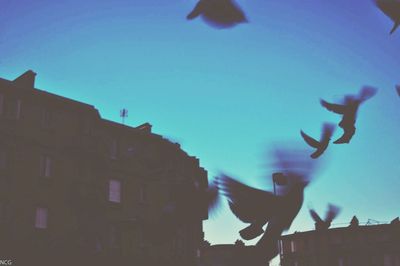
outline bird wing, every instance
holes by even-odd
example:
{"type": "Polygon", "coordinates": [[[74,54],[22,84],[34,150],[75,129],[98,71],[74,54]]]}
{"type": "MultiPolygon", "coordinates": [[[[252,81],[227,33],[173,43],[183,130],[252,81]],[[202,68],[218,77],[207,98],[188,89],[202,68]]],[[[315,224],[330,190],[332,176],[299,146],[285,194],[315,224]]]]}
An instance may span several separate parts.
{"type": "Polygon", "coordinates": [[[390,32],[390,34],[393,34],[400,25],[400,22],[398,21],[396,21],[393,26],[390,32]]]}
{"type": "Polygon", "coordinates": [[[345,105],[335,104],[329,103],[324,100],[321,99],[320,101],[321,105],[327,109],[328,110],[338,114],[344,114],[346,110],[346,106],[345,105]]]}
{"type": "Polygon", "coordinates": [[[394,21],[398,20],[400,15],[399,7],[400,3],[396,1],[379,0],[375,0],[375,3],[380,10],[394,21]]]}
{"type": "Polygon", "coordinates": [[[246,223],[251,223],[257,220],[258,221],[262,220],[266,221],[269,220],[277,206],[277,196],[276,196],[269,192],[250,187],[225,175],[223,175],[218,178],[218,189],[228,198],[229,204],[231,210],[237,218],[246,223]]]}
{"type": "Polygon", "coordinates": [[[317,214],[315,210],[311,209],[309,211],[312,218],[316,223],[320,223],[323,222],[319,215],[317,214]]]}
{"type": "Polygon", "coordinates": [[[396,85],[396,90],[399,97],[400,95],[400,85],[396,85]]]}
{"type": "Polygon", "coordinates": [[[205,201],[207,205],[209,214],[211,214],[215,212],[219,207],[219,203],[218,190],[217,184],[214,182],[212,183],[211,183],[205,193],[205,201]]]}
{"type": "Polygon", "coordinates": [[[301,135],[307,144],[311,146],[311,147],[318,148],[320,146],[320,142],[319,142],[313,138],[306,134],[302,131],[301,130],[301,135]]]}
{"type": "Polygon", "coordinates": [[[327,214],[326,212],[325,222],[329,222],[329,223],[333,221],[337,216],[340,212],[340,208],[331,204],[329,204],[327,214]]]}
{"type": "Polygon", "coordinates": [[[322,141],[328,138],[330,139],[332,136],[335,130],[335,125],[331,123],[325,123],[323,124],[322,135],[322,141]]]}
{"type": "Polygon", "coordinates": [[[367,86],[363,86],[365,87],[362,87],[359,93],[359,97],[358,98],[360,102],[366,101],[367,100],[374,96],[377,92],[377,89],[373,87],[367,86]]]}
{"type": "Polygon", "coordinates": [[[191,12],[188,14],[186,18],[190,20],[195,18],[200,15],[203,11],[203,2],[201,1],[199,1],[191,12]]]}

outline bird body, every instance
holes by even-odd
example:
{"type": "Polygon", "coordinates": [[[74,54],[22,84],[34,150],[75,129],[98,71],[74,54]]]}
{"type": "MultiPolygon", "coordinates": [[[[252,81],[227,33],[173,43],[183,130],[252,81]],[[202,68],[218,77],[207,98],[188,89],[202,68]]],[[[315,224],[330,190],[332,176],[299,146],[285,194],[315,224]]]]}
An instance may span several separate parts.
{"type": "Polygon", "coordinates": [[[307,144],[314,148],[316,148],[316,151],[309,156],[314,159],[319,157],[327,148],[329,144],[332,135],[334,131],[335,127],[333,124],[328,123],[324,123],[321,136],[320,141],[318,141],[301,131],[301,135],[307,144]]]}
{"type": "Polygon", "coordinates": [[[239,23],[243,23],[247,21],[246,17],[243,11],[231,0],[200,0],[192,11],[186,16],[190,20],[200,16],[209,24],[214,27],[219,28],[225,28],[232,27],[239,23]]]}
{"type": "Polygon", "coordinates": [[[370,87],[363,87],[360,91],[358,95],[346,95],[343,104],[337,104],[329,103],[321,99],[319,103],[328,110],[338,114],[342,114],[342,119],[338,124],[344,131],[343,135],[333,143],[338,144],[349,143],[355,133],[356,129],[355,125],[357,114],[359,107],[362,103],[376,94],[377,89],[370,87]]]}
{"type": "Polygon", "coordinates": [[[293,221],[297,215],[303,203],[303,192],[308,182],[302,183],[302,182],[292,185],[286,194],[282,195],[275,195],[270,192],[252,188],[223,174],[218,180],[218,189],[228,198],[229,206],[234,215],[243,222],[251,224],[240,231],[241,237],[246,240],[252,239],[264,233],[256,245],[262,251],[262,255],[264,259],[269,261],[278,254],[277,247],[277,242],[282,232],[290,228],[293,221]],[[262,228],[268,222],[265,232],[262,228]]]}

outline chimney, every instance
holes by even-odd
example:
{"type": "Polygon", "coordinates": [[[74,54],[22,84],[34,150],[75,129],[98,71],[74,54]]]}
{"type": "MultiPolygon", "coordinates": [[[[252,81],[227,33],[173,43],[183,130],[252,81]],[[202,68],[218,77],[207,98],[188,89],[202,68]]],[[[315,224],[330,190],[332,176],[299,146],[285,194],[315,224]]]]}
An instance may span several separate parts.
{"type": "Polygon", "coordinates": [[[15,79],[14,78],[13,82],[16,86],[24,88],[28,88],[33,89],[34,87],[36,73],[31,70],[29,70],[27,71],[15,79]]]}

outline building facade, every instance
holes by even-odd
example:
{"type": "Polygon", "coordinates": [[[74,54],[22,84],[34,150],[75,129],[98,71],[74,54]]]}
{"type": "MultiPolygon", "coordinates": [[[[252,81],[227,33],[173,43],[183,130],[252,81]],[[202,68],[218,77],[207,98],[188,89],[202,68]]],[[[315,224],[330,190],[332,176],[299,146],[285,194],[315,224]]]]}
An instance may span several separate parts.
{"type": "Polygon", "coordinates": [[[305,232],[299,232],[289,235],[283,236],[280,242],[280,253],[281,265],[286,266],[318,266],[322,265],[327,266],[400,266],[400,223],[398,219],[394,219],[390,224],[366,225],[358,225],[358,223],[353,223],[348,227],[317,230],[305,232]]]}
{"type": "Polygon", "coordinates": [[[137,127],[130,127],[103,119],[93,106],[62,97],[34,88],[35,72],[29,71],[12,81],[0,78],[0,259],[11,259],[15,265],[32,265],[33,259],[44,265],[127,265],[163,265],[195,265],[199,248],[203,240],[202,221],[208,218],[207,207],[202,199],[208,185],[207,173],[199,164],[199,160],[185,153],[177,143],[173,143],[151,131],[151,125],[147,123],[137,127]]]}
{"type": "Polygon", "coordinates": [[[204,245],[201,250],[200,263],[201,266],[267,266],[270,264],[266,261],[257,259],[260,252],[258,251],[256,246],[246,246],[241,240],[237,240],[235,244],[204,245]]]}

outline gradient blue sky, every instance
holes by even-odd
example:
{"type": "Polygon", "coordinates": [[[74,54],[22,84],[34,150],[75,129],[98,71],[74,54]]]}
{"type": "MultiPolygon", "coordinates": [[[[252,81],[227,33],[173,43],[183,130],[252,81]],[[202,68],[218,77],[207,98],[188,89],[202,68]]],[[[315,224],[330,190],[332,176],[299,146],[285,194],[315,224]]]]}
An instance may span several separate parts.
{"type": "MultiPolygon", "coordinates": [[[[153,124],[153,131],[178,141],[189,154],[197,156],[211,177],[225,171],[253,185],[269,188],[265,180],[271,173],[261,166],[265,163],[264,151],[268,145],[277,141],[301,140],[299,129],[319,138],[322,122],[338,122],[340,117],[325,110],[319,104],[319,98],[337,102],[346,93],[357,93],[363,84],[379,87],[379,93],[361,107],[356,127],[357,131],[350,145],[331,145],[324,156],[325,164],[314,183],[306,189],[305,205],[289,231],[313,229],[313,223],[307,212],[307,205],[312,205],[320,212],[324,212],[328,202],[342,206],[342,212],[335,222],[347,223],[355,213],[361,222],[370,219],[389,221],[400,214],[400,152],[399,148],[400,118],[400,98],[395,94],[394,85],[400,81],[400,32],[388,35],[393,23],[379,11],[370,0],[300,1],[296,0],[245,0],[237,1],[245,11],[250,22],[227,30],[212,29],[199,19],[186,22],[185,15],[195,6],[196,0],[87,0],[83,1],[25,0],[0,0],[0,77],[13,79],[29,69],[38,73],[36,87],[60,95],[95,105],[104,118],[119,121],[119,110],[124,107],[129,109],[128,125],[136,126],[147,121],[153,124]]],[[[205,236],[211,243],[232,243],[239,237],[238,230],[244,226],[230,213],[229,209],[225,209],[204,224],[205,236]]],[[[342,133],[338,128],[335,138],[342,133]]]]}

